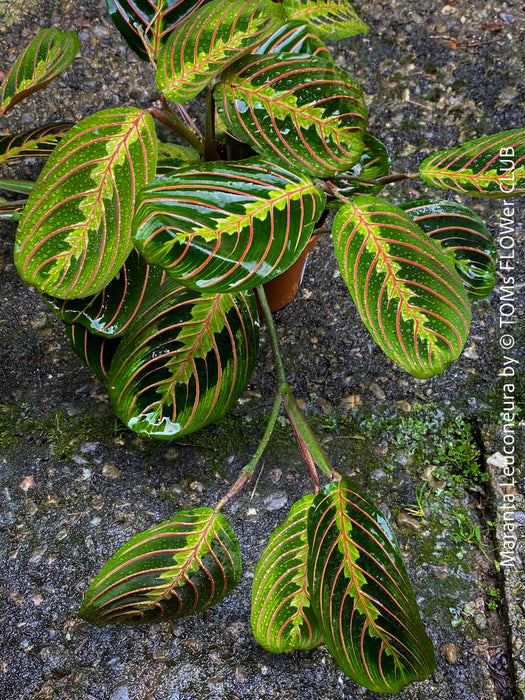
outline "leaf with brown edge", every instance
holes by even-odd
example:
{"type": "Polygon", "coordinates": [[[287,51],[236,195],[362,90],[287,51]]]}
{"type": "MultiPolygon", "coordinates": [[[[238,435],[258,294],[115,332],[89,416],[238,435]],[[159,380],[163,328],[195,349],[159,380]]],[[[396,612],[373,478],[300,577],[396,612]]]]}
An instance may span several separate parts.
{"type": "Polygon", "coordinates": [[[329,484],[316,496],[308,514],[308,540],[309,544],[308,579],[312,607],[319,621],[325,644],[342,670],[355,681],[375,692],[396,693],[408,683],[427,678],[435,668],[434,651],[422,623],[416,602],[397,543],[388,523],[378,508],[349,477],[345,476],[339,481],[329,484]]]}
{"type": "Polygon", "coordinates": [[[471,313],[466,292],[452,262],[437,243],[427,236],[404,211],[382,199],[369,196],[359,196],[339,210],[334,220],[333,237],[336,256],[343,276],[363,321],[382,350],[402,368],[419,378],[425,378],[440,373],[459,356],[468,336],[471,313]]]}
{"type": "Polygon", "coordinates": [[[420,167],[420,175],[424,181],[439,188],[473,196],[493,198],[505,198],[519,196],[525,194],[525,127],[501,132],[473,140],[430,156],[424,160],[420,167]]]}
{"type": "Polygon", "coordinates": [[[311,607],[307,576],[308,547],[307,528],[308,511],[314,499],[314,494],[308,494],[294,504],[286,520],[274,531],[257,564],[253,580],[252,593],[251,626],[255,639],[266,649],[273,652],[286,652],[296,649],[311,649],[321,644],[321,635],[318,622],[311,607]]]}
{"type": "Polygon", "coordinates": [[[235,534],[222,514],[214,512],[210,507],[181,511],[170,519],[135,536],[111,558],[90,586],[79,612],[80,617],[100,626],[118,622],[129,625],[176,619],[201,612],[218,603],[239,583],[241,574],[241,557],[235,534]]]}
{"type": "Polygon", "coordinates": [[[0,115],[6,112],[19,102],[29,95],[45,86],[63,72],[73,61],[79,49],[79,43],[77,35],[72,31],[63,33],[57,29],[51,28],[41,30],[27,47],[18,57],[0,87],[0,115]]]}

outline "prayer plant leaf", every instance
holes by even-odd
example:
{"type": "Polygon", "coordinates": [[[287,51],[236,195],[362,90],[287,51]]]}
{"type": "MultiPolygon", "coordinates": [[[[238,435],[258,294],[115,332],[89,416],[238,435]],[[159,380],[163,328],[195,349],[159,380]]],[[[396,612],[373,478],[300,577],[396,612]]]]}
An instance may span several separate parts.
{"type": "Polygon", "coordinates": [[[352,176],[370,180],[379,179],[390,174],[391,161],[387,149],[381,141],[369,133],[365,133],[363,137],[364,150],[358,162],[349,169],[348,173],[338,178],[331,178],[330,181],[339,193],[347,197],[354,197],[360,195],[378,195],[386,186],[381,184],[353,181],[347,177],[352,176]]]}
{"type": "Polygon", "coordinates": [[[18,57],[0,87],[0,115],[6,112],[19,102],[34,92],[42,88],[58,76],[72,63],[79,49],[79,43],[77,35],[72,31],[63,33],[57,29],[51,28],[41,30],[22,53],[18,57]]]}
{"type": "Polygon", "coordinates": [[[176,619],[201,612],[217,604],[239,584],[241,573],[241,556],[236,537],[224,516],[207,507],[181,511],[170,519],[135,536],[112,557],[92,583],[81,606],[79,617],[101,626],[118,622],[129,625],[176,619]]]}
{"type": "Polygon", "coordinates": [[[96,294],[106,286],[123,265],[132,248],[131,229],[135,197],[139,189],[155,175],[157,157],[154,125],[152,117],[136,108],[104,110],[83,120],[71,129],[50,156],[29,197],[16,237],[15,262],[22,279],[44,293],[61,298],[76,298],[96,294]]]}
{"type": "Polygon", "coordinates": [[[266,649],[273,652],[287,652],[296,649],[311,649],[321,644],[321,635],[318,622],[311,607],[307,576],[308,545],[307,528],[308,512],[315,495],[309,494],[294,504],[286,520],[275,530],[258,562],[253,579],[251,621],[254,638],[266,649]]]}
{"type": "Polygon", "coordinates": [[[107,0],[107,5],[112,21],[124,38],[131,49],[144,61],[149,61],[149,53],[154,60],[172,31],[183,21],[209,0],[107,0]]]}
{"type": "Polygon", "coordinates": [[[75,324],[65,324],[65,329],[66,337],[70,345],[75,352],[84,362],[88,367],[92,373],[100,379],[106,381],[112,359],[120,341],[119,339],[108,338],[93,334],[84,325],[73,323],[75,324]]]}
{"type": "Polygon", "coordinates": [[[165,268],[168,274],[190,288],[218,292],[237,291],[254,287],[276,276],[292,265],[307,245],[316,223],[322,213],[326,199],[324,193],[317,189],[310,178],[282,165],[257,157],[236,163],[207,163],[182,169],[176,174],[159,177],[143,189],[138,200],[133,237],[135,245],[147,261],[165,268]]]}
{"type": "Polygon", "coordinates": [[[410,682],[427,678],[435,668],[434,650],[423,626],[413,592],[394,536],[387,521],[377,507],[350,478],[344,476],[341,481],[328,484],[315,498],[308,517],[308,538],[309,544],[308,577],[312,607],[319,621],[325,644],[342,670],[352,679],[372,691],[386,693],[395,693],[410,682]]]}
{"type": "Polygon", "coordinates": [[[172,439],[194,431],[222,417],[231,407],[246,387],[252,373],[257,355],[259,322],[254,292],[217,295],[194,292],[168,279],[144,301],[140,311],[124,335],[114,358],[108,380],[108,392],[116,414],[127,426],[141,435],[164,439],[172,439]]]}
{"type": "Polygon", "coordinates": [[[503,198],[519,196],[525,194],[525,127],[497,133],[479,138],[430,156],[424,160],[420,167],[420,174],[424,181],[439,188],[474,196],[494,198],[503,198]]]}
{"type": "Polygon", "coordinates": [[[382,350],[402,368],[419,378],[426,378],[442,372],[460,353],[468,335],[471,314],[467,295],[452,262],[437,243],[430,239],[404,211],[383,200],[369,196],[360,196],[341,208],[334,219],[333,236],[336,255],[341,271],[363,321],[382,350]]]}
{"type": "Polygon", "coordinates": [[[289,53],[302,54],[310,56],[317,56],[333,64],[333,59],[327,48],[318,36],[314,33],[309,24],[298,20],[294,20],[286,23],[280,27],[267,39],[253,51],[254,54],[260,55],[287,52],[289,53]]]}
{"type": "Polygon", "coordinates": [[[343,39],[361,33],[367,33],[370,29],[357,15],[350,3],[346,0],[283,0],[284,9],[289,20],[296,19],[308,22],[322,40],[343,39]]]}
{"type": "Polygon", "coordinates": [[[44,301],[64,322],[84,325],[91,333],[107,337],[121,336],[138,312],[144,298],[161,284],[166,274],[161,268],[147,264],[134,248],[123,267],[104,289],[96,295],[77,299],[64,300],[44,295],[44,301]]]}
{"type": "Polygon", "coordinates": [[[0,164],[7,161],[20,160],[28,158],[48,158],[60,140],[72,127],[72,123],[63,122],[48,125],[32,129],[16,135],[10,135],[0,136],[0,164]]]}
{"type": "Polygon", "coordinates": [[[496,245],[488,229],[479,216],[466,207],[452,201],[440,200],[420,200],[401,204],[400,208],[407,213],[428,236],[439,243],[445,252],[454,263],[457,271],[470,298],[479,299],[486,298],[491,292],[496,282],[496,265],[498,254],[496,245]]]}
{"type": "Polygon", "coordinates": [[[363,149],[363,134],[366,127],[367,113],[362,91],[350,78],[346,72],[323,59],[284,52],[276,54],[245,57],[226,70],[213,92],[219,115],[229,132],[238,139],[247,143],[260,153],[279,158],[309,174],[322,177],[328,177],[348,169],[358,161],[363,149]]]}
{"type": "Polygon", "coordinates": [[[278,6],[270,0],[213,0],[209,4],[197,11],[175,31],[170,36],[160,54],[157,71],[157,85],[161,92],[175,102],[184,102],[196,96],[228,65],[257,45],[282,22],[278,14],[278,6]]]}
{"type": "Polygon", "coordinates": [[[157,176],[173,174],[178,171],[183,167],[194,164],[200,163],[201,158],[198,152],[190,146],[186,146],[170,143],[158,143],[158,159],[156,172],[157,176]]]}

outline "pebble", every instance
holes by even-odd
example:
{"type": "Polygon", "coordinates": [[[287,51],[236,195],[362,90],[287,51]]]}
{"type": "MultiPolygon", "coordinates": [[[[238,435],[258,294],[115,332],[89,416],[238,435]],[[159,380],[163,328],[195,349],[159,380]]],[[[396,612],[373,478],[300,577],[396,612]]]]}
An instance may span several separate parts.
{"type": "Polygon", "coordinates": [[[263,501],[266,509],[271,512],[278,510],[286,506],[288,501],[287,494],[281,491],[279,491],[269,496],[265,497],[263,501]]]}
{"type": "Polygon", "coordinates": [[[381,401],[387,400],[386,399],[386,395],[385,393],[377,383],[374,382],[370,384],[369,388],[372,393],[381,401]]]}
{"type": "Polygon", "coordinates": [[[105,463],[102,469],[102,475],[106,477],[116,479],[121,475],[121,471],[114,465],[110,463],[105,463]]]}
{"type": "Polygon", "coordinates": [[[410,403],[405,400],[401,400],[396,402],[396,404],[399,410],[407,413],[411,411],[412,407],[410,403]]]}
{"type": "Polygon", "coordinates": [[[410,516],[405,513],[401,512],[396,516],[396,521],[399,527],[417,532],[421,529],[421,523],[416,519],[410,516]]]}
{"type": "Polygon", "coordinates": [[[25,492],[27,492],[30,488],[34,488],[35,484],[33,476],[26,476],[19,485],[19,488],[25,492]]]}
{"type": "Polygon", "coordinates": [[[455,663],[457,660],[457,649],[454,644],[448,643],[442,644],[441,650],[443,655],[449,663],[455,663]]]}
{"type": "Polygon", "coordinates": [[[351,410],[357,406],[362,404],[362,400],[360,395],[350,395],[343,398],[342,402],[342,406],[343,410],[347,411],[351,410]]]}

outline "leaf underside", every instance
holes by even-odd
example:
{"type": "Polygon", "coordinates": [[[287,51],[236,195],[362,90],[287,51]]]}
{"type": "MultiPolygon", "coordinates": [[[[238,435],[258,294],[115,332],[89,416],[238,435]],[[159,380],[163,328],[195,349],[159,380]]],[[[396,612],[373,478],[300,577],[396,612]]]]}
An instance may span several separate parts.
{"type": "Polygon", "coordinates": [[[352,480],[345,476],[340,481],[329,484],[316,496],[308,517],[309,561],[309,584],[312,606],[320,622],[324,641],[340,667],[348,676],[370,690],[385,693],[394,693],[410,682],[427,678],[435,667],[434,651],[421,621],[413,592],[394,536],[382,513],[360,490],[352,480]]]}
{"type": "Polygon", "coordinates": [[[325,195],[315,187],[310,178],[282,165],[271,163],[262,158],[253,158],[237,163],[208,163],[183,169],[171,176],[161,176],[143,189],[139,199],[134,224],[133,239],[136,247],[148,262],[164,267],[170,276],[191,288],[217,292],[244,290],[267,281],[290,267],[304,250],[325,204],[325,195]]]}
{"type": "Polygon", "coordinates": [[[445,200],[422,200],[403,204],[399,207],[407,213],[428,236],[439,243],[454,263],[457,271],[470,298],[475,299],[486,298],[491,292],[496,282],[497,247],[488,229],[479,216],[467,208],[454,202],[445,200]]]}
{"type": "Polygon", "coordinates": [[[404,369],[420,379],[442,372],[459,355],[468,335],[471,313],[466,293],[452,262],[436,242],[432,241],[413,221],[406,213],[381,199],[362,195],[341,208],[335,218],[333,229],[334,247],[341,271],[363,321],[382,350],[404,369]]]}
{"type": "Polygon", "coordinates": [[[363,135],[366,128],[367,114],[362,91],[345,72],[322,58],[285,53],[245,57],[224,72],[214,91],[218,114],[231,134],[250,145],[259,153],[279,158],[311,175],[326,177],[348,170],[358,161],[363,149],[363,135]]]}
{"type": "Polygon", "coordinates": [[[41,30],[21,54],[17,58],[0,87],[0,115],[4,114],[19,102],[34,92],[42,88],[58,76],[72,63],[79,49],[79,43],[77,35],[73,32],[62,33],[55,28],[41,30]]]}
{"type": "Polygon", "coordinates": [[[184,102],[196,96],[228,65],[257,45],[281,23],[276,13],[276,5],[270,0],[259,0],[255,2],[247,0],[213,0],[209,4],[193,14],[175,31],[171,34],[160,54],[156,76],[158,89],[174,102],[184,102]]]}
{"type": "Polygon", "coordinates": [[[96,294],[106,286],[123,265],[132,248],[131,227],[135,198],[139,189],[156,174],[156,138],[153,120],[150,115],[133,108],[102,111],[83,120],[71,129],[50,156],[30,195],[16,237],[15,262],[22,279],[44,293],[61,298],[77,298],[96,294]]]}
{"type": "Polygon", "coordinates": [[[111,558],[90,586],[79,613],[80,617],[101,626],[118,622],[129,625],[170,620],[198,613],[220,602],[240,582],[241,568],[241,557],[236,537],[224,516],[208,508],[196,508],[190,511],[181,511],[172,518],[135,536],[111,558]]]}
{"type": "Polygon", "coordinates": [[[315,497],[310,493],[294,505],[285,521],[275,530],[259,560],[255,571],[252,589],[252,598],[251,621],[254,637],[264,648],[275,653],[291,651],[295,649],[310,649],[319,645],[321,641],[319,625],[311,607],[308,589],[307,572],[308,547],[307,528],[308,511],[315,497]]]}
{"type": "Polygon", "coordinates": [[[231,407],[246,387],[252,373],[257,355],[259,322],[254,292],[217,295],[194,292],[168,279],[159,288],[145,299],[139,313],[127,330],[113,360],[108,381],[108,392],[116,414],[130,428],[142,435],[162,439],[172,439],[194,431],[222,417],[231,407]]]}
{"type": "Polygon", "coordinates": [[[424,181],[439,188],[479,197],[502,198],[519,196],[525,194],[525,127],[482,137],[430,156],[420,165],[420,174],[424,181]]]}

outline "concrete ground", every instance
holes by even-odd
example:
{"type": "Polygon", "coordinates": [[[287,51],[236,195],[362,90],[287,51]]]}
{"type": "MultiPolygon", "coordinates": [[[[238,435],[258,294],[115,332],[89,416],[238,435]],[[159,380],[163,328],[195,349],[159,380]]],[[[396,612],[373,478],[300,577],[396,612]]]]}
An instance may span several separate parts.
{"type": "MultiPolygon", "coordinates": [[[[269,346],[263,335],[258,365],[248,391],[226,419],[181,441],[160,444],[138,439],[114,419],[103,385],[92,377],[66,344],[61,325],[34,291],[20,281],[12,263],[14,225],[0,224],[0,551],[3,564],[0,585],[0,698],[22,700],[192,700],[286,698],[290,700],[353,700],[376,697],[345,677],[325,649],[276,656],[259,648],[251,634],[249,618],[251,580],[259,552],[293,503],[309,489],[307,474],[287,426],[279,425],[256,482],[224,509],[241,545],[244,574],[240,585],[224,603],[197,617],[149,627],[99,629],[76,618],[83,594],[108,557],[132,536],[184,508],[216,503],[254,450],[271,407],[275,379],[269,346]]],[[[401,700],[509,700],[525,694],[523,527],[525,522],[524,435],[520,413],[515,428],[517,466],[513,491],[504,486],[502,454],[504,450],[501,371],[508,356],[516,360],[515,392],[523,410],[525,329],[523,317],[525,203],[515,199],[517,322],[512,328],[515,347],[504,354],[500,345],[500,289],[474,306],[472,330],[462,357],[442,375],[427,381],[417,381],[394,366],[374,344],[361,323],[338,272],[328,237],[322,240],[310,256],[299,297],[275,316],[290,382],[338,471],[353,474],[389,516],[398,536],[426,627],[435,646],[438,666],[432,677],[395,695],[401,700]],[[504,513],[512,495],[518,547],[510,551],[504,513]]],[[[361,14],[371,27],[370,34],[332,45],[335,60],[363,83],[370,112],[370,130],[388,145],[396,170],[414,170],[428,153],[467,139],[525,124],[525,7],[522,1],[495,2],[382,0],[361,4],[361,14]]],[[[100,109],[121,105],[145,106],[158,97],[151,69],[134,58],[110,22],[104,3],[97,0],[0,2],[0,70],[6,71],[19,50],[43,26],[78,31],[82,50],[66,75],[19,106],[0,128],[15,132],[53,120],[80,119],[100,109]]],[[[501,201],[462,200],[482,216],[496,237],[502,210],[501,201]]],[[[420,182],[390,188],[392,202],[427,192],[420,182]]],[[[29,164],[17,175],[31,177],[29,164]]],[[[5,167],[0,176],[15,176],[5,167]]]]}

